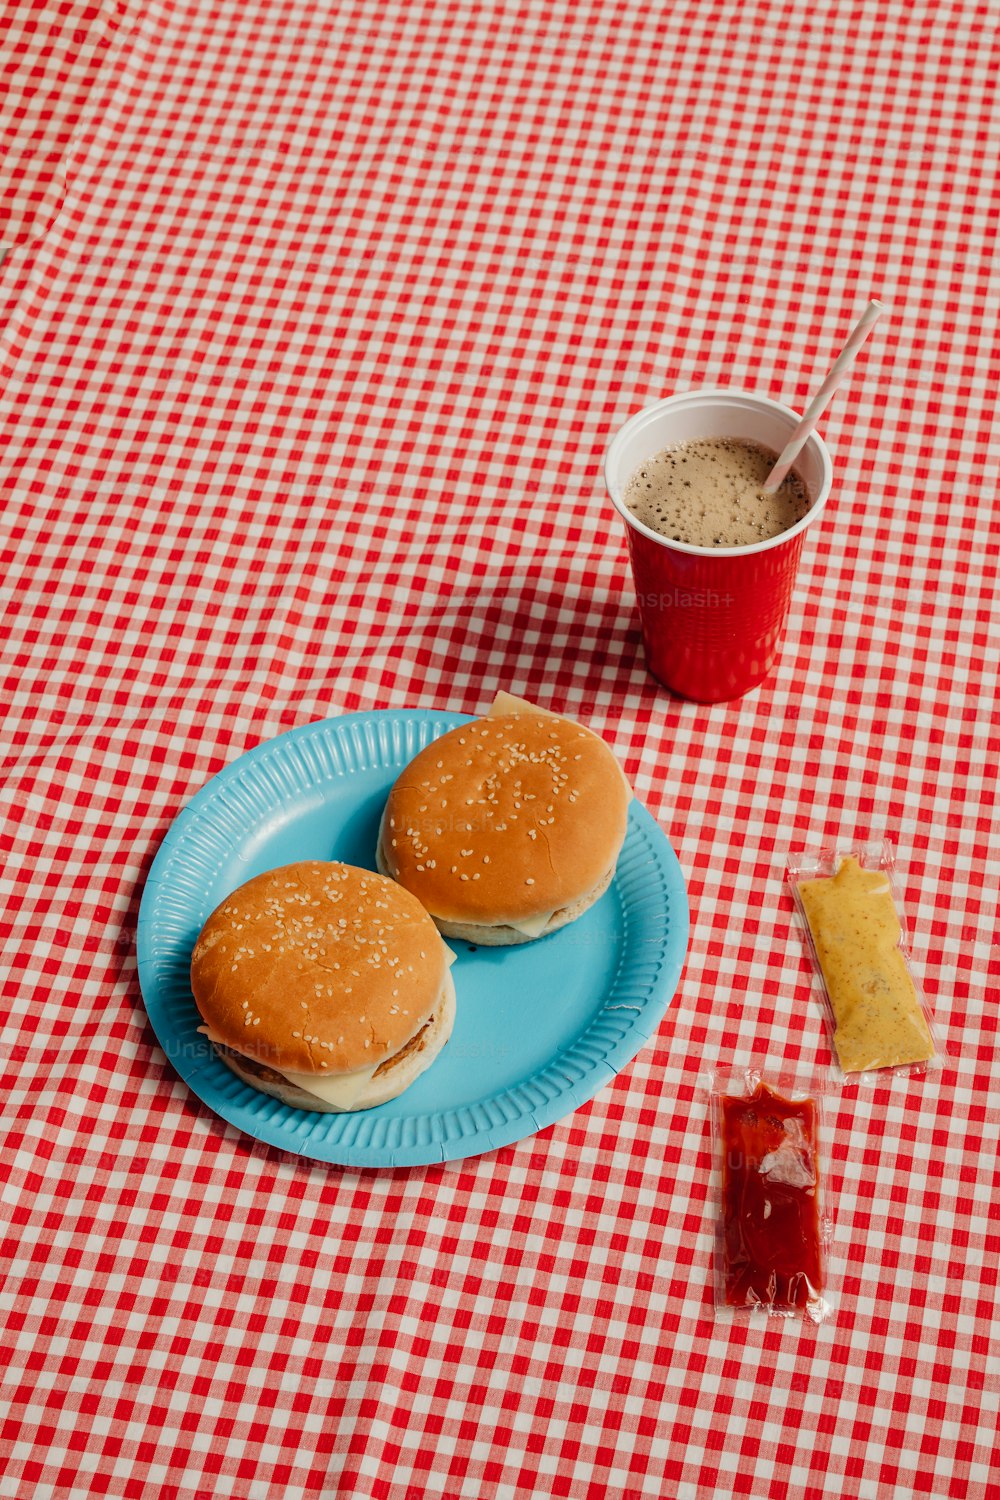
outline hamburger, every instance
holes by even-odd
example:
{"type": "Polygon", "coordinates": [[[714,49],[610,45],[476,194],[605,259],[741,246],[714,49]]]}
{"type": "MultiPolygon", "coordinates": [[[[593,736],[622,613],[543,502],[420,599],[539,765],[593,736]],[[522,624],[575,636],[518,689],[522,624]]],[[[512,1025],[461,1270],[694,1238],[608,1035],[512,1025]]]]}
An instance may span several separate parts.
{"type": "Polygon", "coordinates": [[[489,946],[521,944],[556,931],[584,914],[608,888],[625,838],[631,790],[611,750],[598,735],[576,723],[501,692],[486,717],[451,730],[422,750],[400,775],[390,793],[380,825],[377,868],[417,897],[443,935],[489,946]]]}
{"type": "Polygon", "coordinates": [[[452,1032],[456,997],[449,967],[455,959],[416,897],[381,875],[337,862],[308,861],[263,873],[235,890],[208,918],[193,949],[190,982],[204,1033],[223,1062],[248,1086],[298,1108],[326,1112],[364,1110],[396,1098],[435,1060],[452,1032]]]}

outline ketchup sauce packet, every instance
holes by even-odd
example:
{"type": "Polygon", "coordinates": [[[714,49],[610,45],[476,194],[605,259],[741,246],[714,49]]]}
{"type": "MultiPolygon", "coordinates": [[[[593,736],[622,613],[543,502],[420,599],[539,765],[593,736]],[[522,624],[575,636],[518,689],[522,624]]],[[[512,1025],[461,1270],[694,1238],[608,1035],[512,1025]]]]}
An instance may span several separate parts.
{"type": "Polygon", "coordinates": [[[743,1314],[806,1319],[818,1324],[832,1316],[833,1306],[828,1287],[827,1262],[833,1224],[825,1209],[824,1174],[821,1152],[822,1092],[805,1093],[751,1067],[737,1077],[709,1079],[714,1151],[720,1182],[716,1245],[715,1306],[717,1318],[743,1314]]]}

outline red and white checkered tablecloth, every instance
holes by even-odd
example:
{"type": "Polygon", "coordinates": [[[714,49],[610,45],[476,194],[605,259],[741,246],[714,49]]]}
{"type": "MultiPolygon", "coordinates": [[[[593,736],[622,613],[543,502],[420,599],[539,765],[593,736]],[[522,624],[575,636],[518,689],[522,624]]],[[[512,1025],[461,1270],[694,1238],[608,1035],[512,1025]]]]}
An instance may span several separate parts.
{"type": "Polygon", "coordinates": [[[6,9],[7,115],[0,348],[3,631],[3,1353],[8,1387],[0,1496],[325,1497],[998,1497],[997,1287],[1000,1089],[997,1040],[998,454],[992,434],[1000,365],[995,264],[1000,13],[974,0],[670,0],[171,0],[23,1],[6,9]],[[364,707],[484,708],[499,684],[581,717],[607,736],[682,859],[693,909],[691,953],[678,994],[650,1045],[592,1103],[522,1143],[457,1165],[376,1173],[325,1167],[263,1146],[219,1121],[173,1074],[144,1016],[133,953],[137,903],[158,842],[193,791],[244,749],[297,724],[364,707]],[[823,1066],[829,1055],[782,875],[784,851],[810,838],[874,832],[899,843],[916,961],[950,1053],[943,1077],[835,1099],[830,1137],[838,1314],[825,1326],[725,1327],[710,1319],[711,1153],[699,1075],[719,1055],[823,1066]],[[807,551],[779,669],[743,702],[706,708],[673,700],[644,674],[622,532],[602,496],[600,458],[624,417],[664,392],[724,380],[803,405],[870,294],[891,308],[822,424],[837,470],[836,499],[807,551]]]}

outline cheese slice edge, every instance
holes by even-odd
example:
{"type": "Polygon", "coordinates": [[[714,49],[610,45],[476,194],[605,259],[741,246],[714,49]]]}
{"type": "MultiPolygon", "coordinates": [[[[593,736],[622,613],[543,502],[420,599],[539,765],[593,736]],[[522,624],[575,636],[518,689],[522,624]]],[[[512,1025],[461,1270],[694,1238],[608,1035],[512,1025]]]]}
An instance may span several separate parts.
{"type": "MultiPolygon", "coordinates": [[[[372,1080],[378,1068],[386,1059],[382,1059],[372,1067],[326,1077],[321,1074],[305,1074],[287,1069],[273,1069],[291,1084],[327,1103],[346,1110],[350,1109],[353,1104],[372,1080]]],[[[235,1050],[205,1024],[197,1029],[215,1044],[235,1050]]]]}
{"type": "Polygon", "coordinates": [[[504,690],[499,690],[486,714],[486,718],[495,718],[516,715],[532,715],[556,718],[561,716],[528,701],[508,693],[504,690]]]}
{"type": "Polygon", "coordinates": [[[536,938],[542,934],[551,920],[553,913],[549,912],[537,917],[527,918],[509,919],[503,924],[512,928],[530,938],[536,938]]]}
{"type": "MultiPolygon", "coordinates": [[[[495,718],[520,715],[532,715],[554,718],[567,718],[509,693],[504,690],[498,690],[485,718],[495,718]]],[[[634,792],[614,752],[599,735],[594,735],[605,744],[611,755],[626,790],[629,800],[634,797],[634,792]]],[[[577,723],[578,721],[570,719],[568,722],[577,723]]],[[[579,727],[586,729],[585,724],[579,727]]],[[[592,735],[596,732],[589,730],[592,735]]],[[[517,924],[507,923],[512,926],[517,924]]]]}

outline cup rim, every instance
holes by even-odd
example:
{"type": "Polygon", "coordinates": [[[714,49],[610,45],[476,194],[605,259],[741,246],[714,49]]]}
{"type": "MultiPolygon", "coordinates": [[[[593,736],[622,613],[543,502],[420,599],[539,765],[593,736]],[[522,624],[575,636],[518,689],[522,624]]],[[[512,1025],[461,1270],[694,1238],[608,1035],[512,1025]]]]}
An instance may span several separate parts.
{"type": "Polygon", "coordinates": [[[671,550],[701,557],[739,557],[755,555],[785,544],[806,530],[824,510],[832,489],[833,468],[830,453],[818,432],[814,430],[806,442],[817,450],[822,472],[819,494],[804,517],[783,532],[759,542],[735,546],[701,546],[666,538],[639,520],[613,491],[609,478],[609,470],[626,438],[640,421],[667,407],[701,396],[734,396],[793,419],[793,426],[801,420],[802,414],[783,403],[756,392],[734,387],[698,387],[663,398],[634,412],[617,431],[608,446],[603,465],[604,484],[612,504],[628,525],[649,539],[671,550]]]}

